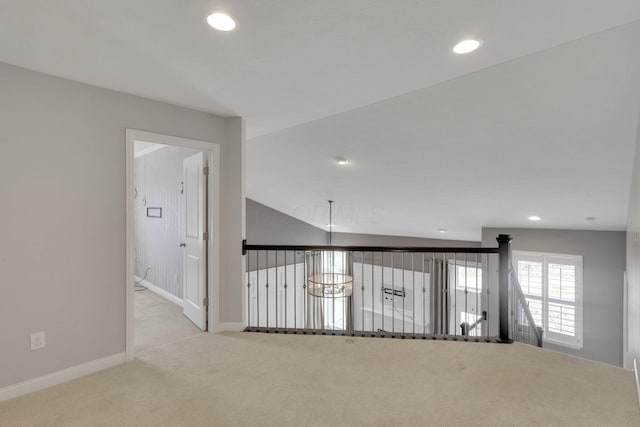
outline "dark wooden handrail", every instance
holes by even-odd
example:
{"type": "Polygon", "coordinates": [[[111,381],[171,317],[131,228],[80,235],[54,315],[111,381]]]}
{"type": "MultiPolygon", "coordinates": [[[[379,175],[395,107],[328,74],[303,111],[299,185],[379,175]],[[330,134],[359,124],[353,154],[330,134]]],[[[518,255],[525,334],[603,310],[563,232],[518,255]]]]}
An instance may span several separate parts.
{"type": "Polygon", "coordinates": [[[489,254],[495,254],[499,253],[499,248],[461,247],[413,247],[409,246],[405,247],[401,246],[346,246],[312,245],[250,245],[244,240],[242,245],[243,255],[250,250],[290,251],[334,251],[357,252],[395,252],[418,253],[466,253],[489,254]]]}

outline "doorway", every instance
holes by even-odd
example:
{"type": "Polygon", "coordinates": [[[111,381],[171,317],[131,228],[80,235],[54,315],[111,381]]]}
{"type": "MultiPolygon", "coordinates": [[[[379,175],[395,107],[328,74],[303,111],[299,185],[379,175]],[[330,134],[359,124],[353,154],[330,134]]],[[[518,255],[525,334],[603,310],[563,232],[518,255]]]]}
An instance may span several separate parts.
{"type": "Polygon", "coordinates": [[[127,359],[132,359],[135,353],[187,338],[211,329],[214,311],[211,302],[217,295],[219,160],[219,146],[215,144],[132,130],[127,131],[127,359]]]}

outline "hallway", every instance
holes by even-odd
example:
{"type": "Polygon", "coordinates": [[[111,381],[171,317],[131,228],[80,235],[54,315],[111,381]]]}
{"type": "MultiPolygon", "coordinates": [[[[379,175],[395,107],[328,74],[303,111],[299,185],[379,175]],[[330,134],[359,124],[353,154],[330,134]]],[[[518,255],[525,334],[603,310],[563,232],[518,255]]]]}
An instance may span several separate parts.
{"type": "Polygon", "coordinates": [[[201,333],[201,331],[183,315],[181,307],[147,289],[135,292],[135,348],[136,354],[149,349],[178,341],[191,336],[201,333]]]}

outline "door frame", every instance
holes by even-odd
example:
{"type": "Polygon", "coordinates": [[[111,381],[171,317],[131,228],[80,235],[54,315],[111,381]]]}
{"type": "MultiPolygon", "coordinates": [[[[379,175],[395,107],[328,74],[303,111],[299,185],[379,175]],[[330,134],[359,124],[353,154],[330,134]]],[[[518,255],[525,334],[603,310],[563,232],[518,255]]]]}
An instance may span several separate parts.
{"type": "Polygon", "coordinates": [[[143,141],[194,149],[201,150],[208,154],[209,169],[208,182],[208,198],[207,219],[210,238],[207,242],[207,261],[208,265],[207,284],[207,292],[209,304],[207,310],[208,332],[213,333],[218,329],[220,309],[219,305],[220,281],[220,144],[177,137],[132,129],[126,128],[126,274],[125,281],[126,303],[126,339],[125,348],[127,361],[133,360],[135,356],[135,347],[134,336],[135,330],[134,307],[135,259],[134,236],[135,228],[133,208],[134,186],[134,147],[135,141],[143,141]]]}

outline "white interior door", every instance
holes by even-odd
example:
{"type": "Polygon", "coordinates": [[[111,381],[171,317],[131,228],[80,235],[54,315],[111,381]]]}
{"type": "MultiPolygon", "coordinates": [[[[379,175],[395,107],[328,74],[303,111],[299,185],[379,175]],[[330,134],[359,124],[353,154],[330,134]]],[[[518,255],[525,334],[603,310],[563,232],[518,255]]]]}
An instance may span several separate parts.
{"type": "Polygon", "coordinates": [[[207,176],[205,172],[206,158],[204,153],[200,152],[183,160],[183,180],[184,184],[183,205],[182,243],[183,251],[183,314],[202,330],[206,330],[207,295],[206,290],[207,266],[206,257],[207,223],[206,219],[207,205],[206,191],[207,183],[207,176]]]}

